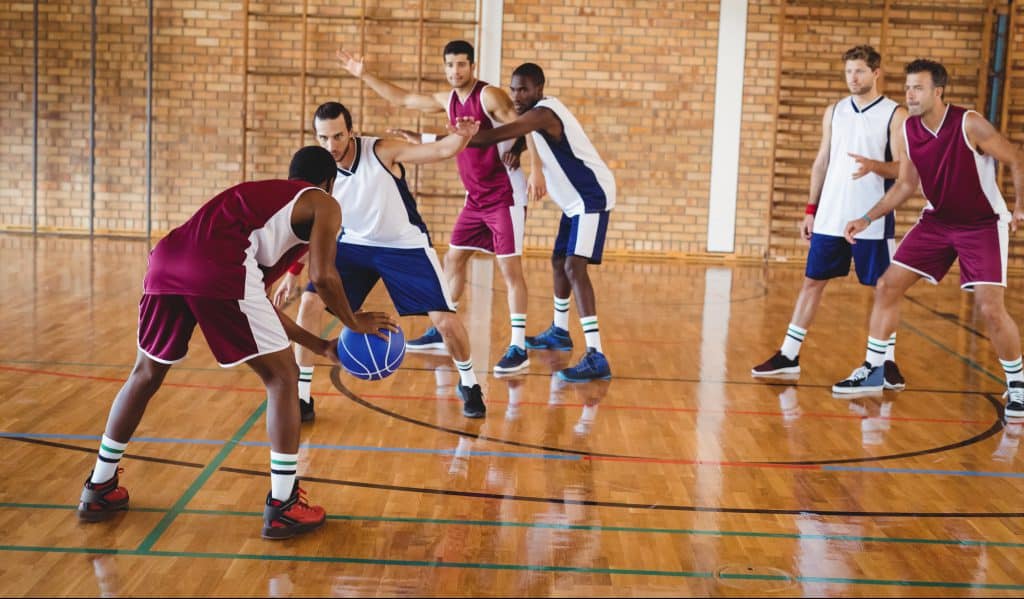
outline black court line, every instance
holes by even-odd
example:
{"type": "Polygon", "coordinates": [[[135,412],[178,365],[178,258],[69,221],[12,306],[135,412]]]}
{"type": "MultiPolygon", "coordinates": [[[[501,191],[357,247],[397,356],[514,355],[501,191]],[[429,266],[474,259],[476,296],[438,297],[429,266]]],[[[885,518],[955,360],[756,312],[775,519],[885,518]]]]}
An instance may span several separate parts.
{"type": "MultiPolygon", "coordinates": [[[[4,440],[20,442],[81,452],[96,455],[98,446],[92,447],[85,447],[76,445],[23,437],[9,437],[5,436],[0,438],[4,440]]],[[[122,459],[141,461],[194,468],[204,468],[205,464],[148,456],[137,454],[125,454],[122,459]]]]}
{"type": "Polygon", "coordinates": [[[907,300],[938,317],[951,323],[971,333],[981,339],[988,341],[989,339],[985,334],[969,325],[961,320],[958,315],[946,312],[942,312],[933,308],[911,296],[904,296],[907,300]]]}
{"type": "MultiPolygon", "coordinates": [[[[664,511],[758,515],[811,515],[833,517],[902,517],[925,518],[1024,518],[1024,512],[912,512],[793,509],[719,507],[706,506],[619,502],[592,500],[573,500],[562,497],[545,497],[465,491],[395,485],[303,476],[302,481],[342,486],[433,495],[449,496],[492,500],[600,507],[664,511]]],[[[270,478],[267,472],[221,466],[220,470],[225,472],[270,478]]]]}
{"type": "MultiPolygon", "coordinates": [[[[666,459],[642,456],[600,453],[534,444],[483,435],[469,431],[442,426],[400,414],[369,402],[355,394],[343,384],[340,378],[340,366],[333,366],[330,372],[330,379],[335,388],[344,396],[354,403],[392,418],[425,428],[460,436],[519,447],[584,456],[642,461],[661,460],[666,459]]],[[[987,430],[972,437],[941,446],[908,452],[865,457],[817,460],[786,461],[742,460],[753,466],[760,464],[767,465],[806,465],[849,464],[892,460],[907,457],[935,454],[971,445],[989,438],[1002,430],[1002,406],[989,395],[982,394],[996,408],[996,420],[987,430]]]]}

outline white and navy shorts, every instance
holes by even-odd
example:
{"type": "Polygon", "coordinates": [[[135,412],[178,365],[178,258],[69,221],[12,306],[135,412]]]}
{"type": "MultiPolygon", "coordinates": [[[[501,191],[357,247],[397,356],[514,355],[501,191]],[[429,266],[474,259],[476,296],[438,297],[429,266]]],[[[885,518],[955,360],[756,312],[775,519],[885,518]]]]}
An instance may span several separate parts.
{"type": "Polygon", "coordinates": [[[590,264],[601,264],[602,257],[609,219],[610,211],[604,211],[595,213],[585,213],[570,217],[563,214],[561,218],[554,246],[553,257],[576,256],[587,258],[590,264]]]}

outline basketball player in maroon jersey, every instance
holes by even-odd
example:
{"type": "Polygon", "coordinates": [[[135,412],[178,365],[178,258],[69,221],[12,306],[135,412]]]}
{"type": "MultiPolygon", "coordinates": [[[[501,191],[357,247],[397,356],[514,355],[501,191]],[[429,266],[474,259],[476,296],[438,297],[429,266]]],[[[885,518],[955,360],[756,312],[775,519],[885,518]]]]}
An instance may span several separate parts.
{"type": "Polygon", "coordinates": [[[337,340],[325,340],[295,324],[286,314],[276,311],[266,294],[270,284],[309,249],[310,274],[323,300],[345,325],[359,332],[377,334],[380,328],[397,330],[392,319],[383,313],[352,313],[335,266],[336,239],[342,223],[339,205],[328,193],[336,175],[336,163],[328,151],[312,145],[296,152],[289,169],[289,179],[241,183],[224,191],[202,206],[190,219],[163,238],[151,251],[140,305],[137,360],[130,375],[112,405],[93,472],[85,483],[78,510],[81,521],[103,521],[128,508],[129,494],[118,483],[119,462],[147,407],[172,365],[184,359],[194,327],[198,324],[216,360],[224,367],[245,363],[259,375],[267,389],[267,426],[271,449],[271,490],[265,502],[263,538],[285,539],[321,526],[326,518],[322,507],[308,504],[296,478],[300,424],[297,391],[298,373],[289,341],[300,343],[322,356],[335,355],[337,340]]]}
{"type": "Polygon", "coordinates": [[[904,236],[888,270],[878,282],[870,321],[868,350],[864,364],[834,387],[875,393],[882,388],[881,366],[884,356],[872,348],[888,338],[898,323],[900,302],[906,291],[922,277],[936,285],[959,258],[961,287],[973,290],[976,302],[986,322],[988,333],[1007,379],[1007,417],[1024,417],[1024,380],[1019,329],[1005,308],[1004,295],[1006,284],[1009,234],[1024,223],[1024,152],[999,133],[985,118],[973,111],[946,103],[942,97],[949,78],[945,68],[937,62],[919,59],[906,65],[906,98],[910,116],[904,123],[903,134],[894,140],[900,165],[898,180],[885,196],[861,218],[847,223],[844,234],[848,242],[874,220],[891,211],[920,190],[928,202],[916,224],[904,236]],[[1011,214],[996,184],[996,161],[1009,167],[1015,189],[1015,204],[1011,214]]]}
{"type": "MultiPolygon", "coordinates": [[[[444,268],[453,300],[457,304],[464,290],[468,260],[476,250],[495,254],[508,290],[511,332],[510,346],[494,368],[496,375],[509,375],[527,370],[529,363],[525,343],[527,293],[521,260],[527,199],[544,197],[545,189],[539,161],[534,153],[529,184],[525,180],[522,170],[507,168],[501,157],[515,145],[510,141],[500,147],[467,148],[456,157],[459,173],[466,191],[466,200],[451,234],[449,250],[445,253],[444,268]]],[[[493,86],[474,77],[474,48],[468,42],[456,40],[448,43],[443,50],[446,77],[452,89],[432,94],[410,92],[367,71],[362,57],[340,50],[338,58],[349,73],[363,81],[392,104],[429,113],[446,111],[452,125],[460,117],[469,117],[480,122],[481,131],[515,120],[518,116],[508,95],[500,86],[493,86]]],[[[407,348],[412,351],[444,348],[440,333],[432,326],[422,337],[408,341],[407,348]]]]}

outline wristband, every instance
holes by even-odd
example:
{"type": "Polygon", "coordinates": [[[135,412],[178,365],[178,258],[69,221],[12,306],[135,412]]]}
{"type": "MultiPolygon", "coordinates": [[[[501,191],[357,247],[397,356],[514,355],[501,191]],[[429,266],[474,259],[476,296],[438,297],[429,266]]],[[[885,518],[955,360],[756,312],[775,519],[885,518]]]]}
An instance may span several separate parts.
{"type": "Polygon", "coordinates": [[[873,221],[874,220],[870,218],[866,212],[861,218],[860,216],[860,218],[865,220],[869,226],[873,221]]]}
{"type": "Polygon", "coordinates": [[[805,210],[805,214],[810,215],[815,215],[817,210],[818,205],[814,204],[808,203],[805,210]]]}
{"type": "Polygon", "coordinates": [[[431,143],[437,141],[437,135],[432,133],[421,133],[421,143],[431,143]]]}
{"type": "Polygon", "coordinates": [[[302,272],[304,265],[302,262],[296,262],[288,268],[288,272],[294,275],[298,275],[302,272]]]}

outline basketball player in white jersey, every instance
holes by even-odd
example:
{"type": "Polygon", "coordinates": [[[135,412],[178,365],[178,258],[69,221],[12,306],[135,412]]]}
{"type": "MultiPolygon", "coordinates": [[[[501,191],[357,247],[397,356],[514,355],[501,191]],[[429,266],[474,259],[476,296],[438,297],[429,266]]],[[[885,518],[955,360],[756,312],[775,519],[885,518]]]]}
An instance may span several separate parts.
{"type": "MultiPolygon", "coordinates": [[[[521,170],[509,168],[502,162],[502,155],[512,149],[513,141],[495,147],[466,149],[456,159],[459,174],[466,191],[466,199],[451,233],[449,247],[445,255],[445,273],[449,281],[453,301],[458,303],[464,289],[469,258],[476,252],[494,254],[507,287],[511,332],[510,346],[494,368],[496,375],[510,375],[524,371],[530,366],[525,343],[527,292],[521,261],[527,200],[532,195],[544,196],[544,182],[539,163],[536,159],[528,183],[521,170]]],[[[517,116],[508,95],[501,89],[474,77],[474,47],[466,41],[454,40],[447,43],[442,52],[446,78],[451,86],[450,90],[428,93],[409,92],[366,70],[363,58],[344,51],[338,53],[342,66],[352,75],[360,79],[391,104],[428,113],[446,112],[451,125],[461,116],[479,120],[481,131],[514,120],[517,116]]],[[[411,351],[443,348],[443,335],[433,326],[422,337],[408,341],[407,348],[411,351]]],[[[408,138],[412,132],[396,130],[408,138]]]]}
{"type": "MultiPolygon", "coordinates": [[[[829,279],[848,276],[852,258],[859,282],[872,287],[889,265],[894,246],[894,218],[892,212],[877,220],[857,237],[858,243],[852,245],[843,238],[844,224],[865,213],[883,196],[898,174],[898,162],[893,159],[890,140],[901,133],[908,112],[896,102],[883,96],[878,90],[881,56],[870,46],[862,45],[849,49],[843,56],[846,80],[851,95],[829,106],[823,114],[821,143],[812,168],[809,198],[805,218],[800,228],[802,239],[810,241],[804,281],[782,346],[772,357],[752,369],[752,376],[799,375],[799,349],[819,305],[829,279]]],[[[902,389],[905,385],[894,359],[895,333],[876,350],[885,355],[885,388],[902,389]]]]}
{"type": "Polygon", "coordinates": [[[616,188],[614,177],[573,114],[558,99],[544,96],[545,77],[540,66],[526,62],[514,70],[511,78],[510,91],[518,116],[513,122],[490,130],[481,130],[470,143],[471,147],[488,145],[530,134],[541,162],[549,196],[564,210],[552,253],[555,300],[554,322],[544,333],[526,339],[527,348],[566,351],[573,349],[568,330],[568,307],[570,295],[574,293],[588,350],[577,365],[557,372],[562,381],[577,382],[611,378],[610,367],[601,347],[594,290],[587,271],[588,264],[600,264],[610,213],[615,204],[616,188]]]}
{"type": "MultiPolygon", "coordinates": [[[[481,419],[486,412],[481,389],[473,369],[468,333],[455,314],[448,288],[427,230],[406,182],[404,164],[427,164],[451,158],[460,152],[480,126],[477,121],[467,118],[456,121],[448,136],[434,143],[411,144],[397,138],[383,139],[353,135],[351,114],[341,103],[329,102],[318,107],[312,120],[317,140],[336,159],[338,174],[331,192],[348,216],[338,240],[336,265],[352,310],[357,311],[379,279],[383,281],[399,315],[428,315],[443,337],[460,375],[459,395],[463,402],[464,416],[481,419]]],[[[313,373],[313,353],[296,345],[296,359],[300,367],[299,392],[304,420],[314,419],[314,405],[310,390],[313,373]]],[[[297,321],[316,331],[324,306],[311,283],[302,295],[297,321]]],[[[297,281],[291,272],[275,294],[275,301],[283,301],[297,281]]]]}

